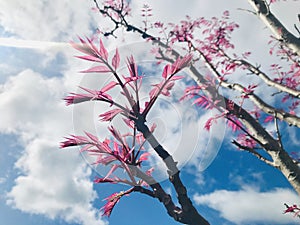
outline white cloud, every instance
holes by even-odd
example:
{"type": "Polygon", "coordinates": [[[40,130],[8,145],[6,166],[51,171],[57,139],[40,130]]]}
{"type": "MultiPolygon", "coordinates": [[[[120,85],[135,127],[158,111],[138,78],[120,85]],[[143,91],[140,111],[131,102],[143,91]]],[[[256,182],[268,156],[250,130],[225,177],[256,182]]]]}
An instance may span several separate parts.
{"type": "Polygon", "coordinates": [[[65,134],[72,133],[72,127],[71,108],[67,109],[61,99],[65,91],[64,83],[62,78],[45,78],[41,75],[30,70],[25,70],[17,75],[10,77],[4,85],[0,86],[0,96],[2,100],[0,103],[2,122],[0,126],[0,132],[5,133],[12,133],[21,138],[24,149],[22,155],[15,164],[16,168],[20,171],[20,175],[15,179],[15,184],[7,195],[7,203],[10,205],[23,211],[35,214],[42,214],[51,218],[61,218],[69,222],[76,222],[84,225],[97,224],[106,224],[99,217],[97,210],[92,207],[92,203],[97,196],[93,188],[93,184],[90,179],[91,171],[75,149],[61,150],[57,147],[65,134]]]}
{"type": "Polygon", "coordinates": [[[6,182],[7,178],[4,177],[0,177],[0,184],[2,184],[6,182]]]}
{"type": "Polygon", "coordinates": [[[284,215],[283,211],[285,208],[284,203],[291,204],[289,205],[299,202],[299,196],[289,189],[278,188],[265,192],[261,192],[252,187],[245,186],[240,190],[236,191],[222,190],[217,190],[209,194],[202,195],[196,194],[193,198],[196,204],[206,205],[211,208],[218,211],[222,217],[236,224],[251,224],[255,223],[272,224],[299,224],[299,218],[295,218],[291,215],[284,215]]]}
{"type": "Polygon", "coordinates": [[[5,30],[27,40],[58,40],[62,39],[65,41],[69,41],[70,37],[79,34],[86,34],[90,33],[89,26],[92,19],[91,15],[90,4],[84,4],[81,0],[69,1],[62,1],[58,0],[52,1],[33,1],[35,0],[25,1],[14,0],[10,1],[0,1],[1,14],[0,15],[0,22],[5,30]]]}

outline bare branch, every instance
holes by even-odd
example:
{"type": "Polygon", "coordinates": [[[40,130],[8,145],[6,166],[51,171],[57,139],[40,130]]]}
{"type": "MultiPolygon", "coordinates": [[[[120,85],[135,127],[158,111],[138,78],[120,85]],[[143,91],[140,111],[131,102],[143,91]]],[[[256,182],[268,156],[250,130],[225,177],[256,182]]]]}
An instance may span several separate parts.
{"type": "Polygon", "coordinates": [[[274,107],[271,106],[265,102],[255,94],[253,93],[249,93],[245,92],[245,88],[241,85],[237,83],[230,83],[225,81],[221,81],[221,86],[231,89],[236,90],[243,94],[247,95],[250,100],[259,108],[266,113],[272,115],[281,120],[286,121],[289,125],[293,125],[299,127],[300,129],[300,118],[292,114],[282,111],[284,110],[279,110],[274,107]]]}
{"type": "Polygon", "coordinates": [[[235,140],[233,140],[232,143],[238,147],[238,148],[246,151],[252,154],[258,158],[260,160],[271,166],[275,167],[275,166],[274,162],[271,161],[264,157],[260,154],[253,148],[252,148],[245,146],[242,145],[235,140]]]}
{"type": "Polygon", "coordinates": [[[279,91],[287,93],[296,98],[300,98],[300,91],[295,89],[290,88],[287,86],[276,82],[272,80],[264,73],[261,70],[245,60],[233,60],[233,62],[239,64],[237,65],[242,65],[247,66],[245,67],[249,69],[248,70],[262,79],[266,84],[279,90],[279,91]]]}
{"type": "Polygon", "coordinates": [[[254,9],[256,13],[260,18],[270,29],[278,40],[279,40],[291,49],[299,56],[300,56],[300,39],[295,36],[290,32],[289,32],[283,24],[276,18],[270,10],[268,5],[267,5],[266,1],[262,0],[247,0],[254,9]]]}
{"type": "Polygon", "coordinates": [[[278,122],[278,118],[277,117],[275,113],[275,120],[274,118],[275,122],[276,131],[279,143],[281,147],[282,149],[283,147],[283,145],[281,135],[279,128],[278,122]]]}

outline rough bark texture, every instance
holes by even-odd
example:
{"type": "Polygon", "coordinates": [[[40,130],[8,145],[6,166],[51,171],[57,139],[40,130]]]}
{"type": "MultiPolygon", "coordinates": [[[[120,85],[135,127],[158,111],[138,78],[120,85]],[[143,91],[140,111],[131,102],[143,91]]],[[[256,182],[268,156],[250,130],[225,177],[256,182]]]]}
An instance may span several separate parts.
{"type": "Polygon", "coordinates": [[[285,28],[285,27],[270,10],[268,4],[267,6],[267,1],[261,0],[248,0],[251,5],[255,11],[256,13],[261,19],[270,29],[273,32],[274,36],[280,40],[290,48],[299,56],[300,56],[300,39],[295,36],[285,28]]]}
{"type": "MultiPolygon", "coordinates": [[[[158,193],[160,197],[159,200],[164,204],[167,209],[169,215],[173,217],[175,220],[184,224],[197,225],[209,225],[209,222],[205,218],[201,216],[193,205],[192,202],[188,196],[186,187],[185,187],[180,178],[180,172],[178,168],[177,169],[177,164],[172,157],[159,143],[153,135],[145,123],[144,119],[136,120],[136,125],[138,130],[143,133],[143,135],[147,140],[151,146],[164,162],[168,169],[169,179],[173,186],[177,194],[178,201],[181,206],[181,208],[170,205],[171,197],[163,193],[159,193],[163,191],[161,189],[158,193]]],[[[157,190],[156,186],[157,184],[151,184],[150,182],[151,187],[157,190]]]]}
{"type": "MultiPolygon", "coordinates": [[[[227,111],[232,115],[239,119],[248,135],[262,148],[269,157],[264,157],[254,149],[244,147],[233,141],[237,146],[251,153],[262,161],[279,170],[284,175],[296,192],[300,195],[300,169],[297,164],[288,154],[283,147],[279,135],[277,138],[272,136],[257,119],[252,116],[250,112],[241,105],[234,103],[232,108],[226,108],[230,100],[219,93],[219,85],[232,90],[238,91],[242,94],[247,94],[250,100],[259,108],[264,112],[295,126],[300,127],[300,119],[296,116],[280,110],[266,103],[258,96],[253,93],[244,93],[244,87],[239,84],[233,84],[220,80],[217,86],[209,86],[204,92],[207,96],[211,96],[214,100],[219,99],[225,100],[225,106],[219,103],[220,110],[227,111]]],[[[148,180],[153,190],[153,193],[137,188],[137,191],[147,194],[152,197],[158,198],[164,205],[167,210],[169,215],[179,222],[194,225],[207,225],[209,224],[196,210],[188,196],[187,191],[180,178],[177,164],[165,149],[158,142],[145,124],[145,118],[139,118],[136,122],[137,129],[142,133],[156,152],[165,163],[168,169],[169,179],[176,191],[178,200],[182,208],[176,207],[170,196],[154,181],[148,180]]],[[[262,0],[248,0],[261,20],[271,29],[275,36],[285,45],[294,51],[300,57],[300,40],[288,31],[281,23],[271,12],[266,2],[262,0]]],[[[134,32],[142,37],[141,38],[149,41],[163,49],[169,50],[168,44],[159,39],[127,22],[125,17],[121,13],[119,21],[111,19],[115,24],[115,28],[106,35],[112,35],[115,30],[123,26],[129,32],[134,32]]],[[[290,94],[297,98],[300,97],[300,92],[273,81],[264,73],[260,70],[244,60],[236,60],[235,63],[245,66],[252,73],[261,78],[267,85],[272,86],[280,91],[290,94]]],[[[190,68],[191,76],[199,86],[207,82],[205,77],[193,64],[190,68]]],[[[107,17],[110,17],[107,8],[100,9],[96,0],[94,0],[100,12],[107,17]]],[[[171,61],[177,58],[181,55],[172,48],[173,59],[166,58],[165,61],[171,61]]],[[[214,65],[210,65],[213,73],[217,73],[217,69],[214,65]]],[[[115,13],[120,13],[116,9],[115,13]]],[[[147,181],[147,177],[142,178],[147,181]]],[[[217,78],[220,75],[215,74],[217,78]]]]}

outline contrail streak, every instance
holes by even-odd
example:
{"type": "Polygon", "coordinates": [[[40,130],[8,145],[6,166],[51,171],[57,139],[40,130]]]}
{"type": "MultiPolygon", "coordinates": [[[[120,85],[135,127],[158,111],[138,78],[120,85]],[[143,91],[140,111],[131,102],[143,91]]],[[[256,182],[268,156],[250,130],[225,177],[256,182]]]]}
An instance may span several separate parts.
{"type": "Polygon", "coordinates": [[[0,46],[10,47],[21,48],[28,48],[45,50],[45,49],[61,47],[68,47],[69,45],[69,43],[61,42],[55,42],[43,41],[29,40],[25,40],[13,38],[0,38],[0,46]]]}

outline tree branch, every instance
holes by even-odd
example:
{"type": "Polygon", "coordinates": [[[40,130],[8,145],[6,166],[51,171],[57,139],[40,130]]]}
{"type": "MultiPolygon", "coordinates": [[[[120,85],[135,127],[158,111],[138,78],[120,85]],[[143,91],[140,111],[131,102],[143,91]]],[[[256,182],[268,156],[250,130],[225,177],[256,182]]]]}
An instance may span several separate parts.
{"type": "Polygon", "coordinates": [[[159,143],[149,129],[145,123],[143,119],[136,121],[136,126],[138,130],[143,134],[144,138],[148,141],[151,146],[164,162],[168,169],[169,179],[173,186],[177,194],[178,200],[182,208],[182,214],[178,221],[193,225],[199,224],[210,224],[201,216],[193,205],[192,202],[188,196],[186,187],[183,184],[181,180],[179,175],[180,171],[177,167],[177,162],[175,162],[173,158],[159,143]]]}
{"type": "Polygon", "coordinates": [[[237,147],[250,153],[257,157],[258,159],[273,167],[275,167],[275,166],[274,162],[271,161],[264,157],[260,154],[253,148],[252,148],[245,146],[242,145],[235,140],[233,140],[232,143],[237,146],[237,147]]]}
{"type": "Polygon", "coordinates": [[[254,9],[256,13],[260,18],[270,29],[277,39],[281,41],[284,44],[291,49],[299,56],[300,56],[300,39],[295,36],[285,28],[285,27],[273,14],[270,10],[268,4],[267,6],[267,1],[261,0],[247,0],[254,9]]]}
{"type": "Polygon", "coordinates": [[[175,187],[177,194],[178,200],[182,207],[182,209],[178,207],[174,204],[170,195],[165,192],[159,183],[157,183],[153,177],[149,176],[140,170],[136,167],[133,167],[136,176],[142,179],[148,183],[153,190],[152,194],[150,190],[143,188],[139,189],[137,186],[137,191],[158,199],[161,203],[162,202],[167,210],[168,214],[172,217],[177,221],[184,224],[195,225],[209,225],[209,222],[203,218],[193,206],[188,204],[188,201],[192,202],[187,200],[187,194],[186,189],[181,182],[179,176],[179,172],[174,175],[172,179],[173,179],[172,184],[177,185],[173,187],[175,187]]]}
{"type": "MultiPolygon", "coordinates": [[[[261,124],[252,117],[245,109],[234,103],[233,110],[230,110],[231,113],[241,120],[245,127],[247,127],[253,136],[260,142],[262,146],[271,156],[276,166],[284,175],[289,181],[296,191],[300,194],[300,169],[293,161],[284,149],[282,149],[276,140],[263,128],[261,124]]],[[[268,8],[265,2],[260,0],[247,0],[254,5],[257,14],[266,19],[267,23],[271,28],[275,28],[273,32],[278,33],[287,45],[300,55],[299,40],[287,31],[283,26],[268,10],[268,8]],[[273,26],[273,20],[275,21],[273,26]]],[[[165,49],[170,50],[169,46],[161,41],[160,39],[156,38],[134,26],[127,23],[124,16],[119,13],[121,20],[119,23],[120,26],[124,26],[128,32],[136,32],[140,34],[143,39],[151,40],[155,44],[165,49]]],[[[169,171],[177,171],[177,166],[173,159],[164,153],[168,153],[153,139],[153,147],[157,147],[155,150],[165,158],[169,158],[170,162],[165,161],[169,171]]],[[[207,81],[202,74],[192,65],[190,69],[192,73],[191,76],[199,86],[207,81]]],[[[218,89],[215,87],[209,87],[209,89],[203,91],[209,95],[212,95],[225,100],[226,106],[229,102],[229,99],[218,93],[218,89]]],[[[177,58],[180,54],[173,49],[171,49],[171,54],[177,58]]],[[[144,130],[143,125],[145,121],[141,123],[141,130],[144,130]]],[[[172,179],[170,179],[171,183],[172,179]]]]}
{"type": "Polygon", "coordinates": [[[266,74],[256,67],[249,62],[245,60],[241,59],[242,60],[237,59],[233,59],[227,55],[223,50],[222,53],[228,60],[229,60],[238,65],[242,65],[246,67],[250,72],[256,75],[262,79],[267,85],[275,88],[282,92],[284,92],[296,98],[300,98],[300,90],[293,89],[283,84],[281,84],[270,79],[266,74]]]}

